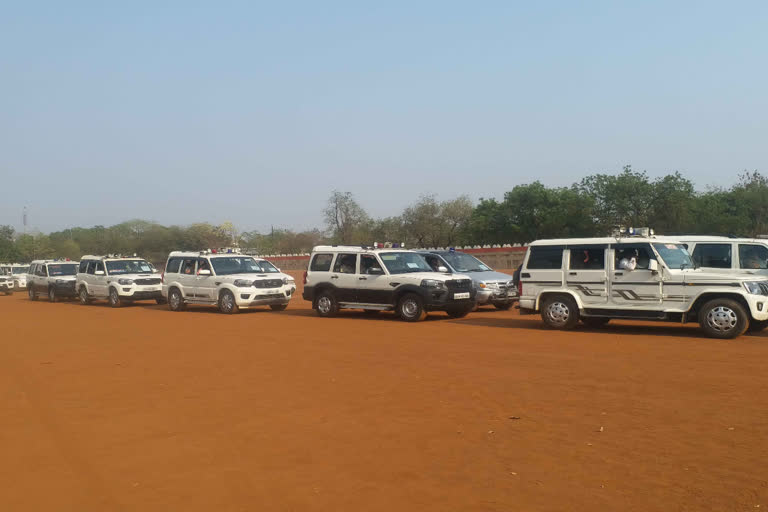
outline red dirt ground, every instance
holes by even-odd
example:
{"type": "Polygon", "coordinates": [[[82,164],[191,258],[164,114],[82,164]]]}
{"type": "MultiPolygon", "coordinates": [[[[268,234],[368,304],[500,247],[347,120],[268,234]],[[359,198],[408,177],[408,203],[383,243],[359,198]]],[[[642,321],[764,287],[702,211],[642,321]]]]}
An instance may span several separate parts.
{"type": "Polygon", "coordinates": [[[318,319],[299,295],[284,313],[259,310],[228,317],[199,307],[178,314],[148,303],[117,309],[98,304],[30,302],[23,293],[0,298],[4,326],[0,349],[0,511],[212,511],[259,510],[378,511],[611,511],[768,510],[768,334],[720,342],[703,338],[694,326],[621,322],[601,330],[543,331],[538,317],[521,317],[515,312],[479,311],[457,321],[436,313],[420,324],[401,323],[387,313],[372,319],[351,311],[332,319],[318,319]]]}

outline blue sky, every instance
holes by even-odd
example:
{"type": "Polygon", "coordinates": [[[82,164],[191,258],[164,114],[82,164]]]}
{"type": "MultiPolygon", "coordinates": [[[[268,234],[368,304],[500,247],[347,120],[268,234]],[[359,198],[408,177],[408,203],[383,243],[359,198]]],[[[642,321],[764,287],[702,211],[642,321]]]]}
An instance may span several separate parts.
{"type": "Polygon", "coordinates": [[[352,191],[372,216],[394,215],[425,192],[446,199],[457,196],[498,197],[517,184],[538,180],[550,185],[567,185],[592,172],[617,172],[626,163],[655,176],[678,170],[702,187],[731,184],[742,169],[768,171],[768,70],[768,2],[392,2],[0,2],[0,175],[3,183],[0,222],[20,228],[22,206],[29,206],[31,226],[46,231],[144,218],[168,224],[231,220],[242,230],[282,227],[301,229],[322,225],[321,210],[332,189],[352,191]]]}

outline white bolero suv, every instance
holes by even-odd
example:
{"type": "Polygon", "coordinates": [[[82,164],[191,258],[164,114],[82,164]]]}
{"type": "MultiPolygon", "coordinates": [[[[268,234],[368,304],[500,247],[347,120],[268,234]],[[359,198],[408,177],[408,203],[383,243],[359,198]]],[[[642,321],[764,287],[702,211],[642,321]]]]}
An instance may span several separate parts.
{"type": "Polygon", "coordinates": [[[232,252],[201,251],[193,252],[174,251],[170,253],[162,278],[162,293],[172,311],[181,311],[189,304],[215,305],[223,313],[230,314],[235,313],[240,309],[247,309],[259,306],[269,306],[272,310],[279,311],[286,309],[296,289],[295,280],[264,259],[232,252]]]}
{"type": "Polygon", "coordinates": [[[162,303],[161,286],[161,280],[155,268],[147,261],[139,257],[105,256],[96,256],[88,255],[82,257],[79,265],[75,286],[81,304],[85,305],[90,303],[93,299],[107,300],[112,307],[119,307],[125,303],[129,303],[138,300],[154,300],[158,303],[162,303]]]}
{"type": "Polygon", "coordinates": [[[634,319],[684,322],[697,322],[708,336],[716,338],[734,338],[749,330],[754,332],[768,327],[768,279],[762,276],[727,273],[712,273],[696,269],[688,251],[684,245],[668,238],[660,239],[649,237],[542,240],[530,243],[521,271],[519,307],[522,313],[539,313],[548,328],[573,329],[580,320],[588,326],[598,327],[613,319],[634,319]]]}

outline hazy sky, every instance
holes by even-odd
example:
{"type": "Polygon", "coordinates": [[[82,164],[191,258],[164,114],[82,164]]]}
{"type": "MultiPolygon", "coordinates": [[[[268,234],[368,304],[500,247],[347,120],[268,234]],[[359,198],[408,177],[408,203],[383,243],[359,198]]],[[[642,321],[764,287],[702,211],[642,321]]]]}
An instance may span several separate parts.
{"type": "Polygon", "coordinates": [[[768,2],[528,2],[187,2],[0,2],[0,223],[21,227],[22,206],[29,206],[31,226],[46,231],[144,218],[167,224],[231,220],[242,230],[284,227],[300,229],[322,225],[321,211],[332,188],[353,192],[372,216],[394,215],[424,192],[446,199],[465,193],[473,197],[500,197],[516,184],[539,179],[548,185],[567,185],[588,173],[618,171],[625,163],[656,176],[678,169],[700,187],[731,184],[742,169],[768,170],[768,2]]]}

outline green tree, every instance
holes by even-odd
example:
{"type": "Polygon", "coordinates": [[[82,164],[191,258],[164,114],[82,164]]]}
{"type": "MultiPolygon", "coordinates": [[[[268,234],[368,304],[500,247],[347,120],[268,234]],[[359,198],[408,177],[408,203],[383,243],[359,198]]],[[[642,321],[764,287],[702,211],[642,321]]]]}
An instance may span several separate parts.
{"type": "Polygon", "coordinates": [[[370,220],[366,212],[355,200],[351,192],[342,192],[334,190],[328,200],[324,213],[326,225],[334,242],[342,244],[350,244],[356,241],[362,242],[368,234],[370,220]]]}

